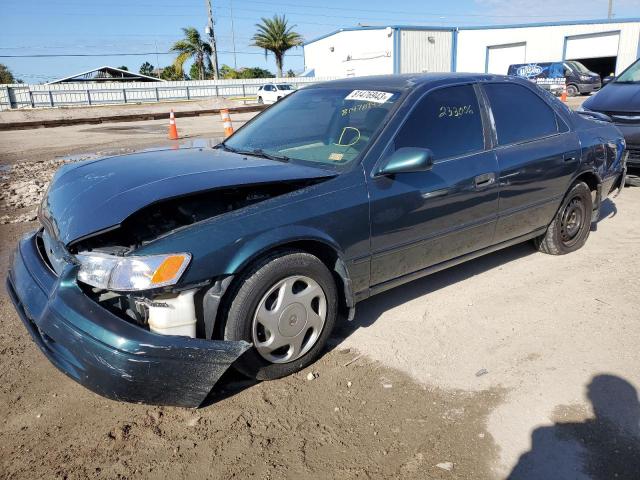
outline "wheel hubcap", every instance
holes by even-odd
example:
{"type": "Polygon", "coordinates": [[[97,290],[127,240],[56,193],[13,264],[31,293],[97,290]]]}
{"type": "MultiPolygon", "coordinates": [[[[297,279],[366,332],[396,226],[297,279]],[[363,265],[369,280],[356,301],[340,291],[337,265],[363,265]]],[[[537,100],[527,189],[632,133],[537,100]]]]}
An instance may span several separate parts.
{"type": "Polygon", "coordinates": [[[584,220],[586,215],[584,204],[580,198],[573,198],[567,205],[562,215],[561,230],[561,239],[564,244],[569,247],[573,246],[579,239],[582,228],[584,224],[584,220]]]}
{"type": "Polygon", "coordinates": [[[326,322],[327,304],[325,293],[316,281],[306,276],[290,276],[274,284],[261,299],[254,315],[252,326],[252,335],[254,344],[260,356],[273,363],[285,363],[293,361],[305,355],[316,343],[326,322]]]}

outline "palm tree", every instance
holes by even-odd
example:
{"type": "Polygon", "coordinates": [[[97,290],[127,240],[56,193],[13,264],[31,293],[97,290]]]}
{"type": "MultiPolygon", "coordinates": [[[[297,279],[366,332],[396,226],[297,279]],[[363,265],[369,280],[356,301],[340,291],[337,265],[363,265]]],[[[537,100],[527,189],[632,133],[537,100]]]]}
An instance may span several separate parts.
{"type": "Polygon", "coordinates": [[[174,62],[175,71],[180,75],[183,75],[183,68],[184,64],[187,60],[192,59],[198,67],[199,79],[204,79],[206,70],[211,68],[211,61],[210,56],[212,52],[210,45],[202,40],[200,34],[196,28],[192,27],[182,28],[185,38],[174,43],[170,50],[179,53],[174,62]]]}
{"type": "Polygon", "coordinates": [[[283,58],[286,51],[302,44],[303,40],[300,34],[292,31],[295,25],[289,27],[285,16],[274,15],[272,19],[261,18],[262,24],[255,24],[258,30],[254,35],[252,39],[253,43],[252,45],[264,49],[266,57],[268,50],[274,54],[277,68],[277,77],[283,77],[283,58]]]}

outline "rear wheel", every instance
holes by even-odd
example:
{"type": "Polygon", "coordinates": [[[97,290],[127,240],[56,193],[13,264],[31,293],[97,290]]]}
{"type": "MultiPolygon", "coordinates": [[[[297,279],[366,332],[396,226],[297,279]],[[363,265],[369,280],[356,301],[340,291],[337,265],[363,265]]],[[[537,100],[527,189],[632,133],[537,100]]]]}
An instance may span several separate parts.
{"type": "Polygon", "coordinates": [[[336,322],[338,303],[336,286],[330,271],[317,257],[302,251],[289,250],[276,253],[259,261],[240,278],[231,294],[226,317],[224,336],[225,340],[243,340],[253,343],[254,347],[237,360],[234,367],[247,376],[260,380],[268,380],[282,377],[303,369],[319,357],[336,322]]]}
{"type": "Polygon", "coordinates": [[[626,183],[625,181],[626,186],[629,186],[640,187],[640,176],[628,175],[626,178],[626,183]]]}
{"type": "Polygon", "coordinates": [[[553,220],[549,226],[546,233],[534,240],[538,249],[545,253],[555,255],[567,254],[579,249],[585,244],[590,232],[592,213],[592,198],[590,188],[583,182],[577,182],[572,187],[567,195],[553,220]]]}

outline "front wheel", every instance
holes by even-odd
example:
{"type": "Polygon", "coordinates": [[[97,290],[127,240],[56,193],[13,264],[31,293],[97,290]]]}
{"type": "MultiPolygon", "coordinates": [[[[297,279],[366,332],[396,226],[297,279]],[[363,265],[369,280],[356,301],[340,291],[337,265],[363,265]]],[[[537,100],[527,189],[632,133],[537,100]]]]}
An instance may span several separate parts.
{"type": "Polygon", "coordinates": [[[593,202],[590,189],[584,182],[576,182],[566,196],[556,215],[547,230],[545,234],[535,239],[536,247],[542,252],[553,255],[560,255],[570,253],[580,248],[585,244],[590,232],[593,202]]]}
{"type": "Polygon", "coordinates": [[[262,97],[258,97],[257,101],[259,105],[260,104],[263,104],[264,102],[263,98],[262,97]]]}
{"type": "Polygon", "coordinates": [[[578,87],[575,85],[567,85],[566,89],[568,97],[573,97],[579,95],[580,92],[579,91],[578,87]]]}
{"type": "Polygon", "coordinates": [[[319,357],[336,322],[338,306],[337,290],[331,271],[316,257],[303,251],[289,250],[276,253],[259,261],[247,272],[239,278],[230,296],[224,333],[225,340],[243,340],[253,343],[254,347],[237,360],[234,366],[237,370],[251,378],[262,380],[276,379],[296,372],[306,367],[319,357]]]}

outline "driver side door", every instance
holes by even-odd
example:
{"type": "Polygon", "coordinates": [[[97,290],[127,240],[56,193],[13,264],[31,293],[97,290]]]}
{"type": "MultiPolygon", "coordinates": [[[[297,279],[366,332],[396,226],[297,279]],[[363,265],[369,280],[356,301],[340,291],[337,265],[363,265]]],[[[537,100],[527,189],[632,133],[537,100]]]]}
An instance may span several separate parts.
{"type": "Polygon", "coordinates": [[[445,87],[430,91],[419,100],[384,151],[381,161],[368,178],[370,199],[371,237],[371,279],[372,293],[386,289],[420,274],[421,270],[491,245],[498,213],[497,162],[495,154],[490,148],[490,140],[486,113],[478,98],[476,85],[467,84],[445,87]],[[376,170],[396,150],[405,147],[428,149],[432,152],[433,164],[430,170],[382,175],[377,175],[376,170]]]}

